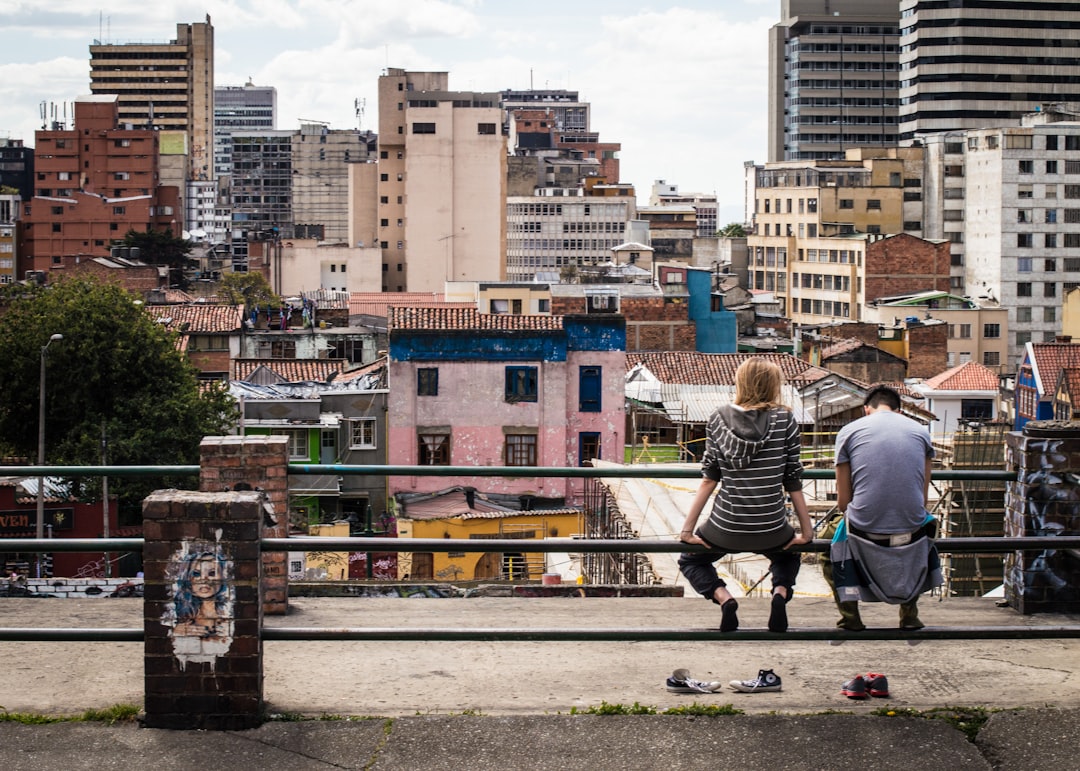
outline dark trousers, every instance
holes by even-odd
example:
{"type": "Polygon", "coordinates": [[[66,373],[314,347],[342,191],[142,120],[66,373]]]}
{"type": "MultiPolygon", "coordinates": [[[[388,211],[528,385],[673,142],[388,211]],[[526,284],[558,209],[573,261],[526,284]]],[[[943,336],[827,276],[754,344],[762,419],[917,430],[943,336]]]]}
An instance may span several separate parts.
{"type": "MultiPolygon", "coordinates": [[[[714,563],[726,555],[736,553],[720,549],[697,553],[682,553],[678,562],[680,570],[694,590],[706,598],[715,601],[713,595],[716,588],[727,585],[717,574],[714,563]]],[[[773,588],[780,586],[786,587],[788,599],[792,596],[792,592],[800,567],[800,553],[778,549],[759,553],[769,559],[773,588]]]]}

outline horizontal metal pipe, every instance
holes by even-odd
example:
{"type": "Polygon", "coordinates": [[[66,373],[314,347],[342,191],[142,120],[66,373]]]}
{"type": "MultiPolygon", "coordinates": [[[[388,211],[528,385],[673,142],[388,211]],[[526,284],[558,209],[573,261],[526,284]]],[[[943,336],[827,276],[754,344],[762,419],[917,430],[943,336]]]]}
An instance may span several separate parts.
{"type": "MultiPolygon", "coordinates": [[[[527,552],[540,553],[681,553],[706,551],[705,547],[680,543],[674,540],[602,539],[579,539],[557,538],[537,540],[507,539],[407,539],[380,537],[346,537],[330,538],[300,536],[287,538],[265,538],[261,540],[262,551],[286,551],[324,552],[333,551],[368,552],[439,552],[458,551],[476,553],[527,552]]],[[[1074,549],[1080,548],[1080,536],[1031,536],[1027,537],[960,537],[939,539],[936,543],[938,551],[944,553],[1003,553],[1015,551],[1074,549]]],[[[0,539],[0,553],[142,551],[146,542],[142,538],[78,539],[0,539]]],[[[826,552],[830,541],[818,539],[810,543],[792,548],[796,552],[826,552]]]]}
{"type": "MultiPolygon", "coordinates": [[[[521,641],[572,642],[605,641],[724,641],[729,642],[815,640],[951,640],[1070,639],[1080,638],[1080,626],[1032,626],[954,627],[930,627],[906,633],[895,628],[869,628],[862,632],[846,632],[833,627],[792,629],[785,633],[775,633],[762,629],[743,629],[730,633],[722,633],[715,629],[687,628],[497,628],[375,628],[263,627],[261,638],[268,642],[300,641],[521,641]]],[[[0,628],[0,642],[142,642],[145,638],[144,630],[136,628],[0,628]]]]}
{"type": "MultiPolygon", "coordinates": [[[[647,478],[670,479],[675,478],[700,479],[701,473],[697,465],[671,466],[625,466],[605,468],[578,467],[432,466],[317,464],[289,464],[288,471],[293,475],[469,477],[539,478],[544,477],[585,478],[647,478]]],[[[143,476],[198,476],[201,468],[196,465],[156,466],[35,466],[0,466],[0,473],[7,476],[109,477],[143,476]]],[[[932,472],[932,480],[1011,481],[1017,478],[1016,471],[939,469],[932,472]]],[[[803,478],[825,480],[836,478],[834,469],[806,469],[803,478]]]]}

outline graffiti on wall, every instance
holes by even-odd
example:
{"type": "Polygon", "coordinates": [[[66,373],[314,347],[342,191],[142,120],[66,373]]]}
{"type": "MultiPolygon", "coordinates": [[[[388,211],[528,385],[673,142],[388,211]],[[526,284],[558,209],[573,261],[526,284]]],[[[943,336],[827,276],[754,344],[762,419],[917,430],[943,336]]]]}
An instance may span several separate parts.
{"type": "Polygon", "coordinates": [[[232,641],[233,626],[234,588],[232,584],[232,564],[219,544],[205,541],[189,541],[171,557],[166,575],[170,588],[170,599],[161,622],[169,628],[174,653],[182,669],[190,662],[207,663],[213,668],[216,658],[227,654],[232,641]]]}

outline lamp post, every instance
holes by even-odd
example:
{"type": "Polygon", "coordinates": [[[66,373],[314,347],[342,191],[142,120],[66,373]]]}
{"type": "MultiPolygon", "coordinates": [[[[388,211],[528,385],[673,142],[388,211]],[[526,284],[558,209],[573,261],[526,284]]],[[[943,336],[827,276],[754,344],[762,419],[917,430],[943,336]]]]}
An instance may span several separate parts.
{"type": "MultiPolygon", "coordinates": [[[[41,347],[40,360],[38,445],[38,466],[45,466],[45,438],[46,364],[47,351],[51,342],[63,340],[63,336],[57,333],[50,336],[49,340],[41,347]]],[[[44,539],[44,495],[45,477],[43,473],[38,479],[38,484],[36,504],[36,539],[44,539]]],[[[41,579],[43,559],[42,553],[38,551],[36,565],[36,577],[41,579]]]]}

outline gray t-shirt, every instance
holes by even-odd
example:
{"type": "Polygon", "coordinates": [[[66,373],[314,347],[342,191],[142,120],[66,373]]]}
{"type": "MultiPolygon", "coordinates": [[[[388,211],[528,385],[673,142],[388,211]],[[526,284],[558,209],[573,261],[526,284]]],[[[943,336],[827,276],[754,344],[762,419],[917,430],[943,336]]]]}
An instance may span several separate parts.
{"type": "Polygon", "coordinates": [[[882,534],[908,532],[922,526],[926,515],[924,497],[925,459],[934,455],[928,429],[910,418],[890,411],[877,411],[847,424],[837,434],[835,463],[850,463],[853,494],[847,510],[849,521],[857,527],[869,532],[882,534]]]}

